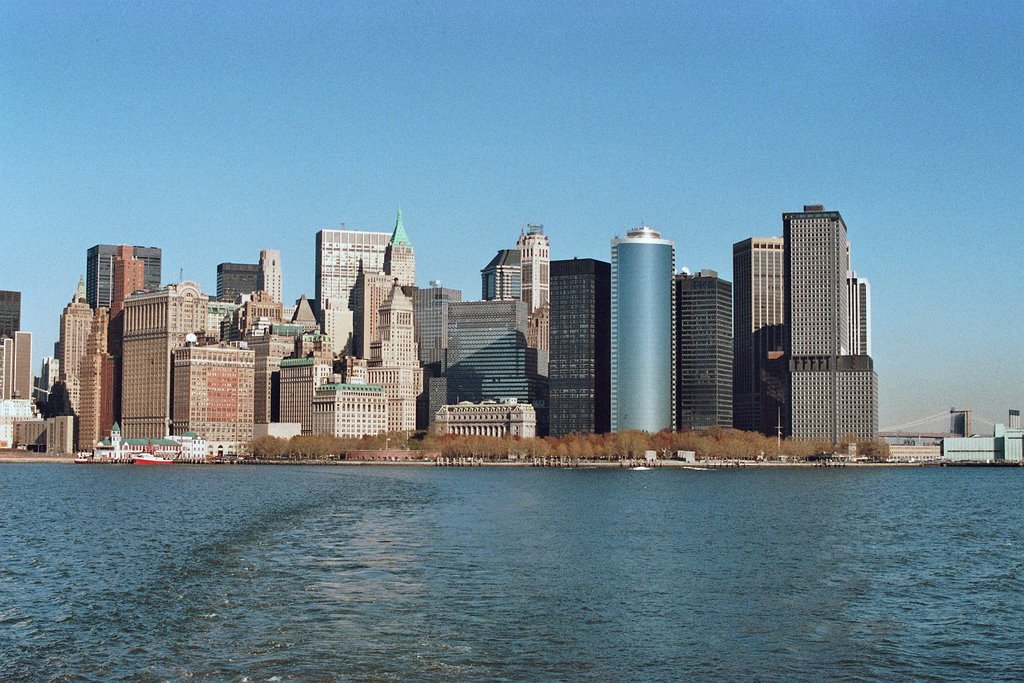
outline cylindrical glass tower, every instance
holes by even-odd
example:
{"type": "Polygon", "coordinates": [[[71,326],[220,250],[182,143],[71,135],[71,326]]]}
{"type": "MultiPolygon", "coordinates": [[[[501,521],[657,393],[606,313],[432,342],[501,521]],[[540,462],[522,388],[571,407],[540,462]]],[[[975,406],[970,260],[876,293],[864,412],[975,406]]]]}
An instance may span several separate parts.
{"type": "Polygon", "coordinates": [[[674,428],[675,354],[673,337],[674,325],[674,245],[650,227],[641,227],[629,231],[625,238],[616,237],[611,243],[611,431],[640,430],[651,432],[674,428]]]}

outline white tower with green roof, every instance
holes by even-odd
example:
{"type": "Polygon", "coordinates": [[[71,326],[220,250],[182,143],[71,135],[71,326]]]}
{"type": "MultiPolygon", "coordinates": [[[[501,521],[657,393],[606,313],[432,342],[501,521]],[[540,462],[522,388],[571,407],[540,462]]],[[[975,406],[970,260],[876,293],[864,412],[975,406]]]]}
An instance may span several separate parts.
{"type": "Polygon", "coordinates": [[[395,278],[400,286],[415,286],[415,261],[412,243],[409,239],[403,224],[401,208],[399,207],[397,213],[396,224],[385,251],[384,266],[384,272],[395,278]]]}

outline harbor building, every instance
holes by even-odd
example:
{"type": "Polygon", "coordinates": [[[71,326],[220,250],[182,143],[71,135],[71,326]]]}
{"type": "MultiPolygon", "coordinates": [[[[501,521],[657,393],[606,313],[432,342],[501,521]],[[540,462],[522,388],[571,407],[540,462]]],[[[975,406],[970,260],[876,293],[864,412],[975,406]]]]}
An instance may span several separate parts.
{"type": "Polygon", "coordinates": [[[330,435],[340,438],[357,438],[368,435],[374,436],[388,431],[388,403],[384,388],[379,385],[360,383],[343,383],[337,376],[331,381],[316,387],[311,409],[313,433],[330,435]]]}
{"type": "Polygon", "coordinates": [[[702,270],[694,275],[685,272],[675,277],[676,363],[676,430],[701,430],[713,427],[731,428],[733,418],[733,398],[732,285],[712,270],[702,270]]]}
{"type": "Polygon", "coordinates": [[[130,295],[124,302],[123,363],[121,390],[121,424],[126,438],[161,438],[168,434],[171,426],[171,380],[172,376],[171,351],[185,344],[187,334],[202,334],[206,324],[208,297],[202,293],[196,283],[187,281],[170,285],[157,292],[148,292],[130,295]]]}
{"type": "Polygon", "coordinates": [[[258,267],[257,290],[267,292],[271,299],[279,303],[283,303],[283,283],[280,252],[276,250],[261,250],[259,259],[258,267]]]}
{"type": "Polygon", "coordinates": [[[233,263],[225,262],[217,265],[216,286],[216,298],[220,301],[234,302],[241,294],[251,294],[259,290],[259,280],[260,266],[256,264],[233,263]]]}
{"type": "Polygon", "coordinates": [[[1024,450],[1024,431],[1019,426],[1015,428],[1000,424],[995,424],[992,437],[969,436],[965,437],[947,437],[942,440],[942,460],[952,462],[1007,463],[1021,463],[1024,450]]]}
{"type": "Polygon", "coordinates": [[[838,211],[826,211],[822,205],[806,205],[803,212],[783,213],[786,353],[789,363],[789,433],[797,439],[826,439],[834,443],[848,433],[863,439],[874,439],[878,431],[878,386],[871,356],[853,354],[850,330],[850,301],[847,275],[851,270],[846,225],[838,211]]]}
{"type": "Polygon", "coordinates": [[[572,259],[551,261],[550,340],[549,381],[550,393],[550,432],[553,437],[570,434],[603,433],[610,431],[610,331],[611,271],[609,263],[593,259],[572,259]]]}
{"type": "Polygon", "coordinates": [[[733,351],[733,424],[735,428],[776,436],[779,424],[788,423],[787,403],[788,367],[783,358],[784,342],[784,239],[780,237],[753,237],[733,245],[734,310],[733,351]]]}
{"type": "Polygon", "coordinates": [[[611,243],[611,431],[638,430],[652,432],[673,428],[675,421],[674,271],[675,257],[674,244],[648,226],[629,230],[625,237],[615,237],[611,243]]]}
{"type": "Polygon", "coordinates": [[[443,405],[437,411],[434,422],[434,430],[439,435],[487,436],[501,438],[533,438],[537,436],[537,424],[535,409],[528,404],[520,403],[513,398],[496,401],[491,400],[478,403],[464,401],[454,405],[443,405]]]}
{"type": "Polygon", "coordinates": [[[204,438],[213,453],[218,455],[243,453],[253,437],[254,383],[254,368],[255,354],[244,342],[199,346],[195,335],[187,335],[184,346],[172,351],[173,376],[173,418],[171,434],[197,434],[204,438]]]}
{"type": "MultiPolygon", "coordinates": [[[[114,272],[114,261],[119,252],[120,246],[100,244],[87,249],[86,278],[87,301],[92,308],[110,307],[112,302],[115,277],[114,272]]],[[[141,285],[137,288],[152,291],[160,290],[161,282],[161,269],[162,253],[160,248],[153,247],[129,246],[130,256],[143,262],[143,275],[141,285]]],[[[136,289],[126,291],[123,296],[131,295],[136,289]]]]}

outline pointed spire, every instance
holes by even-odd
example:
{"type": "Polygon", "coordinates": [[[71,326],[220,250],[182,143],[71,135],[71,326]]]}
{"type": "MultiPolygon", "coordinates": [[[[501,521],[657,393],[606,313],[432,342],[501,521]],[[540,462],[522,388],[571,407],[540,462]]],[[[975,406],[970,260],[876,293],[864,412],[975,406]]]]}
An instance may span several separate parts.
{"type": "Polygon", "coordinates": [[[395,227],[389,242],[390,245],[395,245],[409,247],[413,247],[404,228],[401,209],[399,205],[397,212],[397,215],[395,227]]]}
{"type": "Polygon", "coordinates": [[[84,276],[80,276],[79,282],[75,292],[72,298],[72,303],[88,301],[84,276]]]}

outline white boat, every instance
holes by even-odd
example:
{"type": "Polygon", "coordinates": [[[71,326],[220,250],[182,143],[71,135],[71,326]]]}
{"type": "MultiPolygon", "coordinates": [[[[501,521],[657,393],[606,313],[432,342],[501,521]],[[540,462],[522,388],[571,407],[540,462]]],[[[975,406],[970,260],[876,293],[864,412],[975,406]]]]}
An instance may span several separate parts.
{"type": "Polygon", "coordinates": [[[174,464],[175,460],[152,454],[146,453],[135,456],[133,460],[133,464],[140,465],[165,465],[174,464]]]}
{"type": "Polygon", "coordinates": [[[652,468],[645,466],[637,466],[629,468],[633,471],[648,471],[652,469],[652,468]]]}

